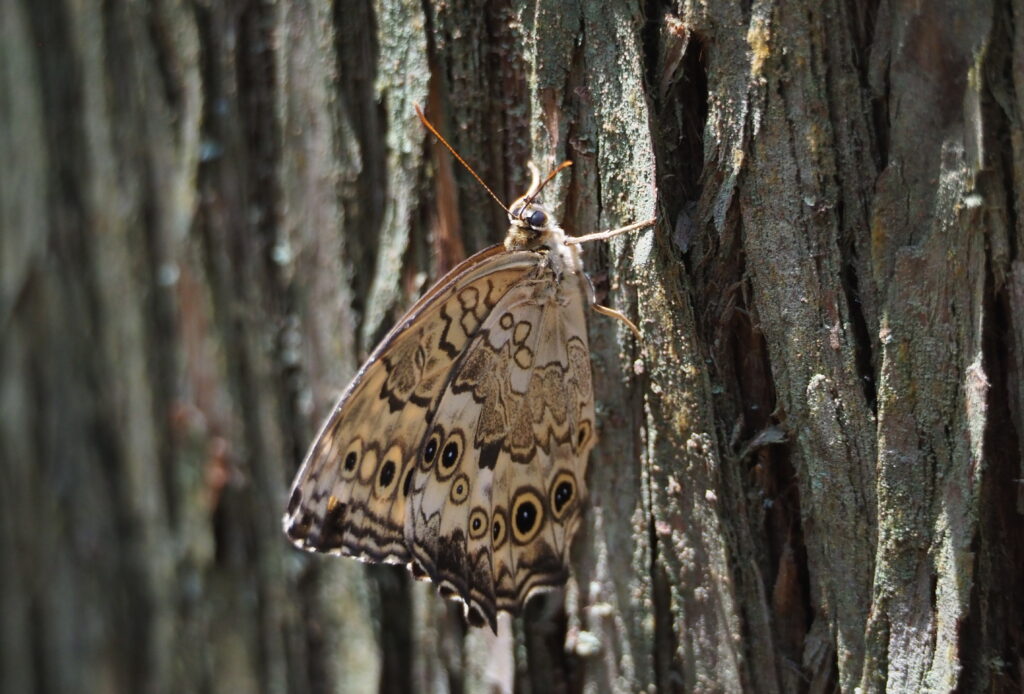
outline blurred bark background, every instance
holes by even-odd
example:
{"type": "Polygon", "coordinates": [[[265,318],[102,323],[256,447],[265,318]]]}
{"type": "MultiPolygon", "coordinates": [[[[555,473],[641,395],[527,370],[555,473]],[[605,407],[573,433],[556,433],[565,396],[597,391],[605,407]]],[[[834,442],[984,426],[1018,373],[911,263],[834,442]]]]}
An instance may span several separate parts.
{"type": "Polygon", "coordinates": [[[1019,692],[1024,686],[1024,261],[1024,131],[1024,5],[1021,1],[916,3],[797,0],[742,2],[405,1],[11,0],[0,4],[0,684],[2,692],[229,692],[518,691],[1019,692]],[[506,201],[525,190],[527,163],[576,162],[547,192],[569,233],[585,233],[658,215],[658,228],[585,251],[600,299],[633,315],[645,335],[642,350],[619,324],[595,315],[591,332],[601,441],[591,461],[591,502],[567,591],[532,602],[507,640],[464,628],[457,612],[398,569],[299,554],[279,532],[286,487],[331,401],[400,311],[460,256],[502,239],[507,223],[485,192],[428,137],[412,112],[417,101],[506,201]]]}

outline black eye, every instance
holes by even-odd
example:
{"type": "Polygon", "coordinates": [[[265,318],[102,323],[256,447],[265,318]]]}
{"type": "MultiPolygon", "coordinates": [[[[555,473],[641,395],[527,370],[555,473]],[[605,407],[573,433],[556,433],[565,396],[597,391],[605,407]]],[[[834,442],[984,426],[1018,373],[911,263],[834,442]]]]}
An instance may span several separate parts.
{"type": "Polygon", "coordinates": [[[557,486],[554,497],[555,510],[559,512],[572,497],[573,493],[573,487],[571,483],[566,481],[563,481],[557,486]]]}
{"type": "Polygon", "coordinates": [[[438,443],[436,436],[433,436],[428,442],[424,450],[424,458],[425,462],[430,463],[432,462],[437,451],[438,443]]]}
{"type": "Polygon", "coordinates": [[[381,487],[388,487],[394,476],[396,467],[394,462],[387,460],[382,467],[379,478],[381,487]]]}
{"type": "Polygon", "coordinates": [[[537,517],[537,510],[533,503],[529,501],[524,501],[518,507],[515,518],[516,528],[520,534],[524,535],[528,534],[533,527],[537,517]]]}
{"type": "Polygon", "coordinates": [[[345,470],[351,472],[355,468],[357,461],[357,456],[355,452],[350,452],[345,459],[344,466],[345,470]]]}
{"type": "Polygon", "coordinates": [[[473,531],[478,531],[482,524],[481,518],[477,517],[472,520],[471,527],[473,531]]]}
{"type": "Polygon", "coordinates": [[[457,462],[459,450],[457,442],[452,441],[446,445],[442,453],[442,459],[441,463],[444,468],[451,468],[457,462]]]}
{"type": "Polygon", "coordinates": [[[527,220],[531,227],[539,228],[545,226],[547,222],[547,215],[541,210],[534,210],[527,220]]]}

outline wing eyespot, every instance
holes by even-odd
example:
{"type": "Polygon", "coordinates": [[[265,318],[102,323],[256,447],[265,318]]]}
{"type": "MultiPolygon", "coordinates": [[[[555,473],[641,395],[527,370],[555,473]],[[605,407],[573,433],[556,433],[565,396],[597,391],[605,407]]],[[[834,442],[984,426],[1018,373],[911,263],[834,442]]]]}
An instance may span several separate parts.
{"type": "Polygon", "coordinates": [[[351,480],[357,476],[362,456],[362,443],[360,439],[355,439],[350,443],[342,463],[341,477],[346,480],[351,480]]]}
{"type": "Polygon", "coordinates": [[[391,497],[398,486],[403,470],[401,461],[405,458],[402,448],[396,444],[393,445],[378,458],[373,449],[368,450],[364,458],[364,467],[369,467],[371,457],[375,466],[366,480],[373,485],[373,494],[378,498],[391,497]]]}
{"type": "Polygon", "coordinates": [[[454,441],[450,441],[445,447],[444,451],[442,453],[442,460],[441,465],[446,469],[454,466],[458,459],[459,450],[458,443],[454,441]]]}
{"type": "Polygon", "coordinates": [[[577,486],[574,476],[569,471],[563,471],[557,475],[550,489],[549,501],[553,517],[560,522],[569,512],[573,508],[577,493],[577,486]]]}
{"type": "Polygon", "coordinates": [[[462,504],[468,498],[470,490],[469,478],[463,473],[457,476],[452,483],[449,496],[451,502],[457,505],[462,504]]]}
{"type": "Polygon", "coordinates": [[[424,446],[420,466],[425,471],[430,470],[436,459],[442,436],[442,431],[436,427],[424,446]]]}
{"type": "Polygon", "coordinates": [[[449,435],[437,459],[436,472],[438,480],[444,480],[450,477],[459,466],[464,450],[464,439],[462,433],[458,430],[453,430],[449,435]]]}
{"type": "Polygon", "coordinates": [[[537,536],[544,522],[544,507],[540,497],[531,487],[518,491],[513,504],[511,518],[513,538],[517,544],[527,544],[537,536]]]}
{"type": "Polygon", "coordinates": [[[499,508],[495,510],[493,516],[491,524],[491,530],[492,550],[498,550],[504,543],[507,536],[507,526],[504,511],[499,508]]]}
{"type": "Polygon", "coordinates": [[[389,486],[394,477],[396,467],[394,462],[390,460],[386,460],[380,471],[379,480],[382,487],[386,487],[389,486]]]}
{"type": "Polygon", "coordinates": [[[471,539],[477,540],[481,538],[486,534],[488,525],[487,520],[487,513],[480,507],[475,507],[470,515],[469,522],[469,535],[471,539]]]}
{"type": "Polygon", "coordinates": [[[377,475],[377,483],[375,491],[378,497],[385,497],[390,494],[396,481],[398,468],[396,463],[390,457],[385,459],[384,463],[381,465],[377,475]]]}

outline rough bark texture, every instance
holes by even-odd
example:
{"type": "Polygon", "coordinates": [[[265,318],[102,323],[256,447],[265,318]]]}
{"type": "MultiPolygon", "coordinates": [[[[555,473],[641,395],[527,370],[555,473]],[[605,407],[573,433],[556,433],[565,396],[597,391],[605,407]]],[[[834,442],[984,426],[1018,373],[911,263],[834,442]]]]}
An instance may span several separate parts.
{"type": "Polygon", "coordinates": [[[408,0],[256,3],[234,2],[11,0],[0,5],[0,692],[655,691],[1022,691],[1024,678],[1024,285],[1024,3],[858,2],[423,2],[408,0]],[[566,592],[537,599],[499,635],[465,629],[457,612],[399,569],[300,555],[279,532],[286,486],[333,398],[400,311],[460,256],[503,238],[503,211],[430,139],[414,116],[413,103],[425,104],[442,132],[504,200],[521,194],[528,162],[575,161],[546,193],[570,233],[586,233],[658,215],[658,227],[585,251],[599,299],[635,317],[643,344],[616,322],[594,315],[591,336],[601,442],[591,459],[591,501],[566,592]]]}

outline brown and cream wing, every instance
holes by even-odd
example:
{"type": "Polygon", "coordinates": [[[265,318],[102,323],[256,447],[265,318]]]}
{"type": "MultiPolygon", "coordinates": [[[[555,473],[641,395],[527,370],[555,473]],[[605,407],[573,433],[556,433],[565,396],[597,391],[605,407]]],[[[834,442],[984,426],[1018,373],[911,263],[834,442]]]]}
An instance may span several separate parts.
{"type": "Polygon", "coordinates": [[[471,623],[488,622],[494,629],[497,611],[518,612],[533,592],[562,585],[566,579],[569,545],[578,525],[585,488],[586,464],[595,439],[591,371],[585,317],[587,297],[582,278],[570,274],[560,282],[540,268],[506,293],[491,312],[455,366],[435,409],[412,481],[404,533],[416,572],[435,580],[443,594],[464,600],[471,623]]]}
{"type": "Polygon", "coordinates": [[[404,540],[405,506],[412,479],[410,475],[438,397],[448,381],[451,370],[496,304],[537,265],[537,255],[529,252],[508,252],[496,246],[477,254],[452,270],[410,309],[374,351],[339,400],[310,449],[294,481],[283,523],[286,534],[295,544],[306,550],[341,554],[375,562],[405,563],[409,559],[404,540]]]}

